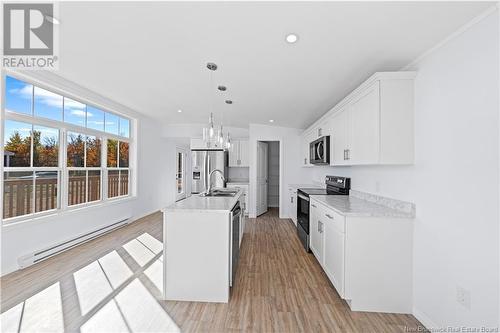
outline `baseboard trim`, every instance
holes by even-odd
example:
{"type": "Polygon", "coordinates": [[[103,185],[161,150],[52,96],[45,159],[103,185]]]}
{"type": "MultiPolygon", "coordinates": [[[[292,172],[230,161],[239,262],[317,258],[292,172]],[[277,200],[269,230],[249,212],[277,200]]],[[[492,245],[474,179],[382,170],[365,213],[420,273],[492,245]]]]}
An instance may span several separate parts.
{"type": "Polygon", "coordinates": [[[422,325],[427,329],[432,331],[433,330],[439,328],[439,324],[438,326],[428,315],[414,307],[413,310],[413,314],[416,319],[419,320],[422,325]]]}

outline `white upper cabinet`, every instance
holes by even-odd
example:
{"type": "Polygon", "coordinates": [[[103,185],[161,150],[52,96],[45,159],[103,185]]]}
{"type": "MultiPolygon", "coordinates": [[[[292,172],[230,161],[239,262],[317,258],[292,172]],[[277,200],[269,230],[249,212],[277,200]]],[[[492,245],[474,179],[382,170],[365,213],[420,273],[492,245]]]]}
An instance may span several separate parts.
{"type": "Polygon", "coordinates": [[[304,167],[309,167],[313,165],[310,162],[310,143],[314,140],[316,139],[316,133],[313,131],[307,131],[309,132],[304,132],[301,137],[301,156],[300,165],[304,167]]]}
{"type": "Polygon", "coordinates": [[[307,138],[311,141],[317,137],[330,134],[330,165],[337,165],[414,164],[414,84],[415,72],[383,72],[376,73],[345,98],[330,111],[318,121],[305,131],[305,133],[314,133],[314,138],[307,138]]]}
{"type": "Polygon", "coordinates": [[[358,165],[365,164],[377,164],[379,161],[379,150],[380,126],[379,122],[380,110],[379,96],[380,97],[379,81],[376,81],[354,99],[349,106],[349,145],[347,149],[346,157],[349,163],[358,165]]]}
{"type": "Polygon", "coordinates": [[[331,121],[331,130],[330,143],[331,147],[330,164],[333,165],[347,165],[350,163],[347,159],[347,150],[349,146],[349,113],[346,107],[334,115],[331,121]]]}
{"type": "Polygon", "coordinates": [[[233,140],[232,144],[233,146],[229,153],[229,167],[249,167],[249,142],[245,138],[241,140],[233,140]]]}

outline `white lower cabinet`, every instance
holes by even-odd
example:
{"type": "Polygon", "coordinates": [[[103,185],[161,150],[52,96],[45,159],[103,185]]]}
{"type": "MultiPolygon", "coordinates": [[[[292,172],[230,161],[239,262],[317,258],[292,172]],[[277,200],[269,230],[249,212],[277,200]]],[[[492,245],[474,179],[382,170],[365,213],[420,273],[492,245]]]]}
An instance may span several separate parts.
{"type": "Polygon", "coordinates": [[[344,298],[344,282],[345,238],[344,228],[345,218],[342,216],[333,212],[329,212],[325,210],[324,215],[325,222],[324,241],[324,254],[323,267],[327,275],[341,297],[344,298]]]}
{"type": "Polygon", "coordinates": [[[324,238],[323,228],[324,224],[321,220],[321,207],[318,203],[314,202],[310,202],[310,215],[309,219],[310,223],[309,229],[310,233],[310,248],[311,250],[321,264],[323,262],[324,252],[323,242],[324,238]]]}
{"type": "Polygon", "coordinates": [[[364,217],[344,216],[311,195],[310,208],[310,246],[311,250],[335,288],[341,298],[345,299],[352,310],[359,311],[397,313],[412,313],[412,219],[379,217],[364,217]]]}

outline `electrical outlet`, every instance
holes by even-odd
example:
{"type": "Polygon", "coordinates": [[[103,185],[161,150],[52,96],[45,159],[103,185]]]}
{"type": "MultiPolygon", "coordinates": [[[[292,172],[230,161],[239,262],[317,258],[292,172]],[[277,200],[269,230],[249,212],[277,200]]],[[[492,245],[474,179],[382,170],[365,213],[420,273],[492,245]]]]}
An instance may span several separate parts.
{"type": "Polygon", "coordinates": [[[471,298],[470,291],[467,290],[462,287],[458,286],[457,285],[456,294],[456,298],[457,302],[463,306],[467,309],[470,310],[471,306],[471,298]]]}

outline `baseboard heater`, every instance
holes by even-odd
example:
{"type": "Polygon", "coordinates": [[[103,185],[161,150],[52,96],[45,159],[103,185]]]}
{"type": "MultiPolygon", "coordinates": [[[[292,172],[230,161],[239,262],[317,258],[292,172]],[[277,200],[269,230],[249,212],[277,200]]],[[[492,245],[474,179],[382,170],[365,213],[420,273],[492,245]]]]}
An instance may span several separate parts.
{"type": "Polygon", "coordinates": [[[19,269],[22,269],[44,260],[55,255],[96,238],[122,227],[128,224],[130,218],[126,218],[110,225],[95,230],[77,237],[47,248],[18,258],[19,269]]]}

